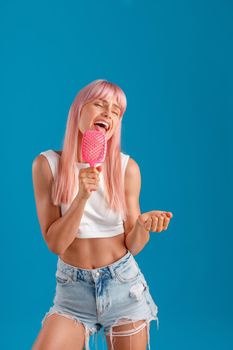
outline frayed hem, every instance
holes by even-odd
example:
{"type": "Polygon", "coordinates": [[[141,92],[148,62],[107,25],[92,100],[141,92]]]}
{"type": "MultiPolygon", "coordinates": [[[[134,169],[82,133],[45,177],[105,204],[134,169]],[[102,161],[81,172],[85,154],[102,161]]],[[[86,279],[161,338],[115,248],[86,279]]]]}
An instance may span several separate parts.
{"type": "Polygon", "coordinates": [[[49,310],[45,315],[42,320],[41,323],[42,328],[44,323],[46,319],[46,318],[54,314],[58,314],[69,319],[73,320],[75,324],[81,324],[84,326],[85,330],[85,350],[90,350],[89,343],[90,335],[91,335],[97,332],[95,328],[88,328],[84,323],[74,316],[71,315],[63,312],[59,310],[49,310]]]}

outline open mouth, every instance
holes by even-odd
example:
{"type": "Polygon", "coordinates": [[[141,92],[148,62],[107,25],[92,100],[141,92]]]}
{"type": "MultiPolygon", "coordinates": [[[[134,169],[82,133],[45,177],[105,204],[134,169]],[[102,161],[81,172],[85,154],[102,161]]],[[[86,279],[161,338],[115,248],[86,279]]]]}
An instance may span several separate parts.
{"type": "Polygon", "coordinates": [[[94,123],[94,125],[95,129],[101,131],[105,133],[107,133],[107,132],[109,129],[109,124],[108,126],[106,122],[106,124],[101,122],[98,122],[94,123]]]}

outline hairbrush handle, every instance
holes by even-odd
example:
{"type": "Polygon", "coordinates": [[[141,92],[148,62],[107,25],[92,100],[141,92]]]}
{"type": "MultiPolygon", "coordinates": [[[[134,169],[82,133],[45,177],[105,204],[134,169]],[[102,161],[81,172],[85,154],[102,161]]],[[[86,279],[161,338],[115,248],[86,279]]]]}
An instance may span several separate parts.
{"type": "Polygon", "coordinates": [[[97,164],[99,163],[95,161],[91,161],[87,162],[90,164],[90,167],[95,167],[96,163],[97,164]]]}

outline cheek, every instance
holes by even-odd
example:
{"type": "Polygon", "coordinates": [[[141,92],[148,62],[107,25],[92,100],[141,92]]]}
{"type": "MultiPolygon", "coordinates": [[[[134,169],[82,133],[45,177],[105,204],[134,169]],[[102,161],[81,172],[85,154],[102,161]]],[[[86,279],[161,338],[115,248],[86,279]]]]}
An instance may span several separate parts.
{"type": "Polygon", "coordinates": [[[82,131],[88,127],[90,127],[88,126],[92,123],[93,115],[90,113],[86,113],[86,112],[82,114],[79,121],[79,129],[82,131]]]}
{"type": "Polygon", "coordinates": [[[118,127],[117,125],[113,125],[112,129],[108,135],[108,139],[110,139],[116,131],[117,131],[118,127]]]}
{"type": "Polygon", "coordinates": [[[118,122],[115,122],[113,126],[113,132],[115,132],[119,129],[120,125],[118,122]]]}
{"type": "Polygon", "coordinates": [[[83,119],[80,119],[78,125],[79,130],[82,131],[83,131],[84,126],[83,123],[83,119]]]}

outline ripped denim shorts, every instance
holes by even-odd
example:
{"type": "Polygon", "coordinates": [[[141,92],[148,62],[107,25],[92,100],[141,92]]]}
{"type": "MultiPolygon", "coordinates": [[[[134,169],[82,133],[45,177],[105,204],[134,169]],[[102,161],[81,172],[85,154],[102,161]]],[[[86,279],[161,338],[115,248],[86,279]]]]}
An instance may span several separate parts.
{"type": "Polygon", "coordinates": [[[42,326],[46,317],[52,314],[57,313],[74,320],[74,322],[81,322],[85,328],[85,349],[89,350],[89,335],[96,333],[103,327],[105,335],[110,335],[110,340],[113,348],[113,337],[136,334],[147,325],[147,334],[148,346],[150,350],[149,332],[150,320],[156,320],[158,330],[158,308],[151,296],[148,285],[136,261],[130,251],[127,251],[126,255],[112,264],[94,269],[84,269],[73,266],[66,263],[58,257],[56,276],[56,290],[53,304],[45,315],[41,322],[42,326]],[[144,319],[144,323],[130,331],[113,331],[112,327],[118,325],[127,324],[144,319]]]}

